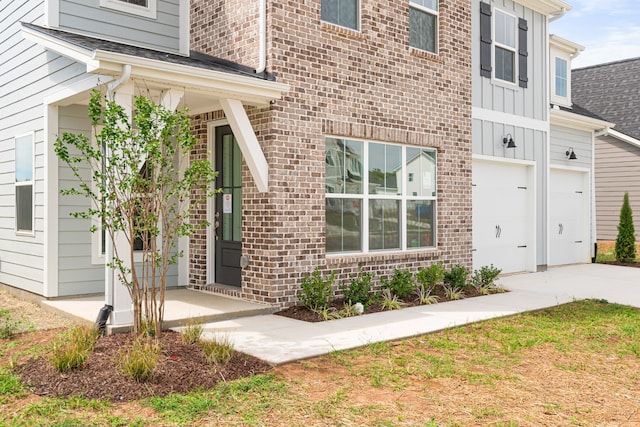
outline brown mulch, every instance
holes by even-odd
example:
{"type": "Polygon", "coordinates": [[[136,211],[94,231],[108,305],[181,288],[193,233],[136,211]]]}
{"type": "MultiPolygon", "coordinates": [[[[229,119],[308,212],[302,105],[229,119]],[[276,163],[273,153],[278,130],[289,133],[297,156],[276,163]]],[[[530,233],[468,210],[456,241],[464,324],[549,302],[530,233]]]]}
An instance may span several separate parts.
{"type": "Polygon", "coordinates": [[[603,264],[614,265],[631,267],[640,268],[640,262],[629,262],[625,263],[616,261],[604,261],[603,264]]]}
{"type": "Polygon", "coordinates": [[[171,331],[165,331],[161,336],[161,357],[152,378],[148,382],[138,383],[122,373],[118,367],[119,351],[129,345],[135,337],[131,334],[117,334],[99,338],[97,345],[81,369],[73,370],[63,373],[56,371],[49,362],[42,357],[28,360],[16,369],[25,384],[29,386],[32,392],[38,395],[52,397],[70,396],[74,395],[92,399],[106,399],[114,401],[128,401],[153,396],[163,396],[173,393],[186,393],[193,390],[213,388],[219,381],[228,381],[269,371],[272,366],[258,359],[241,353],[235,352],[229,362],[222,366],[213,365],[207,362],[200,347],[183,343],[181,334],[171,331]]]}
{"type": "MultiPolygon", "coordinates": [[[[297,305],[279,311],[273,314],[298,320],[309,322],[320,322],[327,321],[317,313],[304,306],[297,305]]],[[[381,303],[376,302],[366,306],[363,314],[370,314],[385,311],[381,303]]],[[[417,297],[412,297],[412,299],[402,300],[403,308],[422,305],[417,297]]],[[[332,302],[331,308],[338,312],[343,308],[346,301],[339,297],[332,302]]],[[[465,289],[465,299],[481,296],[483,295],[478,293],[475,288],[465,289]]],[[[438,303],[451,301],[445,295],[443,291],[439,288],[439,292],[435,292],[432,294],[438,297],[438,303]]]]}

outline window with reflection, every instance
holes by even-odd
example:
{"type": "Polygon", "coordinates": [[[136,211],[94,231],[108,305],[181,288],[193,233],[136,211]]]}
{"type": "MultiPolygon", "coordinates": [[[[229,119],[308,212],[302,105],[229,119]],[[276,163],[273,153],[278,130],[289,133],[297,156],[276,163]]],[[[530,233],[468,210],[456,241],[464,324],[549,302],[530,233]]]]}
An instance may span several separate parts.
{"type": "Polygon", "coordinates": [[[436,150],[393,144],[327,137],[325,141],[325,169],[326,247],[327,253],[358,252],[368,252],[390,250],[403,250],[435,246],[436,175],[436,150]]]}

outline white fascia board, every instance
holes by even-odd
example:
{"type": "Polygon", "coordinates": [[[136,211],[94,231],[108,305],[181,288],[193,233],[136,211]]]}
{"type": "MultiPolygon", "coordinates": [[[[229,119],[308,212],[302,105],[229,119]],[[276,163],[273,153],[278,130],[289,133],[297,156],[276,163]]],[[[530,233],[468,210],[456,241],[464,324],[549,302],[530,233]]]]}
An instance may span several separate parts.
{"type": "Polygon", "coordinates": [[[227,118],[246,162],[253,177],[259,192],[268,192],[269,188],[269,167],[264,154],[255,134],[241,101],[234,99],[221,99],[220,102],[227,118]]]}
{"type": "Polygon", "coordinates": [[[219,93],[221,97],[238,99],[264,106],[273,100],[279,99],[283,93],[289,90],[290,86],[286,84],[218,71],[205,69],[117,53],[96,50],[94,56],[96,67],[88,67],[89,72],[102,73],[120,71],[122,64],[130,64],[132,68],[132,78],[137,78],[163,82],[172,82],[174,86],[195,88],[203,92],[219,93]]]}
{"type": "Polygon", "coordinates": [[[579,54],[585,50],[585,47],[581,45],[558,36],[554,34],[550,34],[550,43],[551,47],[559,50],[568,54],[573,58],[577,57],[579,54]]]}
{"type": "Polygon", "coordinates": [[[614,127],[614,124],[609,122],[589,117],[566,111],[554,108],[550,108],[550,120],[552,125],[558,125],[580,130],[593,131],[614,127]]]}
{"type": "Polygon", "coordinates": [[[87,68],[95,66],[93,58],[93,51],[62,41],[26,27],[22,26],[21,29],[21,33],[24,38],[40,45],[44,47],[45,49],[53,51],[74,61],[86,64],[87,68]]]}
{"type": "Polygon", "coordinates": [[[185,55],[189,55],[190,45],[190,2],[186,1],[181,1],[179,8],[179,50],[181,54],[185,55]]]}
{"type": "Polygon", "coordinates": [[[571,10],[572,6],[564,1],[558,0],[515,0],[515,2],[544,15],[553,15],[567,11],[571,10]]]}
{"type": "Polygon", "coordinates": [[[43,103],[46,104],[69,105],[77,101],[75,97],[79,96],[86,97],[86,92],[103,84],[111,82],[114,78],[110,76],[90,75],[83,79],[70,84],[61,84],[62,88],[57,87],[57,91],[49,93],[43,99],[43,103]]]}
{"type": "Polygon", "coordinates": [[[618,131],[608,128],[610,129],[605,129],[601,132],[596,133],[596,137],[605,136],[610,136],[622,141],[628,143],[637,147],[640,147],[640,140],[637,139],[618,131]]]}
{"type": "Polygon", "coordinates": [[[544,120],[534,119],[508,113],[501,112],[477,107],[472,107],[472,119],[494,122],[512,126],[541,131],[549,131],[549,123],[544,120]]]}

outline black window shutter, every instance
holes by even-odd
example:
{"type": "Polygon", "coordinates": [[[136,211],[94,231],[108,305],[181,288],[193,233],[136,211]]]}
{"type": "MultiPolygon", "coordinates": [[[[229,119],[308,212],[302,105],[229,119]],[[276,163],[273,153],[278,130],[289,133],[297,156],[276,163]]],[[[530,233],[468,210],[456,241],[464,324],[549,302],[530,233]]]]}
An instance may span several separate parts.
{"type": "Polygon", "coordinates": [[[526,20],[522,18],[519,18],[518,27],[518,46],[519,68],[519,86],[523,88],[527,88],[528,82],[528,77],[527,60],[528,56],[527,45],[527,37],[528,25],[526,20]]]}
{"type": "Polygon", "coordinates": [[[491,78],[492,74],[492,57],[491,53],[492,45],[492,38],[491,17],[492,13],[490,4],[482,2],[480,2],[480,36],[481,40],[480,51],[480,56],[481,76],[491,78]]]}

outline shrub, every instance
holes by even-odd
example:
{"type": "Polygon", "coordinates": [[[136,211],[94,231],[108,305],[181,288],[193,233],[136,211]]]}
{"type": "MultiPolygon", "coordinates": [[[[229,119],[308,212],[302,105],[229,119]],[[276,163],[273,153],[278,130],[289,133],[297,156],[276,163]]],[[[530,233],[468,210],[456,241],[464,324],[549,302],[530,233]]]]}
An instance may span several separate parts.
{"type": "Polygon", "coordinates": [[[445,269],[441,261],[431,265],[427,268],[421,268],[416,275],[417,282],[425,288],[428,289],[432,289],[439,283],[443,281],[445,273],[445,269]]]}
{"type": "Polygon", "coordinates": [[[232,356],[234,351],[230,338],[226,334],[218,337],[215,337],[211,340],[202,340],[200,343],[202,349],[205,355],[207,362],[215,364],[224,364],[228,362],[232,356]]]}
{"type": "Polygon", "coordinates": [[[389,289],[391,293],[400,299],[404,299],[414,292],[415,286],[413,275],[410,270],[402,270],[395,268],[391,277],[392,278],[382,278],[383,285],[383,289],[389,289]]]}
{"type": "Polygon", "coordinates": [[[73,369],[80,368],[84,363],[95,346],[99,335],[98,329],[94,327],[75,326],[66,333],[60,336],[53,342],[50,355],[50,361],[56,370],[60,372],[64,372],[73,369]]]}
{"type": "Polygon", "coordinates": [[[0,312],[0,338],[5,339],[11,339],[17,332],[20,327],[21,323],[20,321],[13,318],[9,309],[2,309],[0,312]]]}
{"type": "Polygon", "coordinates": [[[301,290],[298,295],[298,299],[302,305],[314,311],[325,309],[330,305],[334,297],[332,287],[335,281],[336,272],[332,272],[330,276],[326,277],[321,275],[319,266],[318,268],[317,266],[311,275],[303,277],[301,285],[301,290]]]}
{"type": "Polygon", "coordinates": [[[615,246],[615,257],[618,262],[632,262],[636,259],[635,244],[635,234],[632,211],[630,205],[628,193],[625,193],[621,209],[617,236],[615,246]]]}
{"type": "Polygon", "coordinates": [[[193,322],[190,320],[182,331],[181,333],[182,337],[184,343],[189,344],[195,344],[199,342],[203,331],[203,327],[201,324],[193,322]]]}
{"type": "Polygon", "coordinates": [[[469,286],[467,279],[469,274],[469,270],[465,267],[459,264],[457,264],[452,267],[450,271],[444,273],[443,280],[445,285],[447,285],[452,288],[457,288],[463,289],[469,286]]]}
{"type": "Polygon", "coordinates": [[[396,310],[402,308],[402,304],[398,299],[398,295],[392,295],[392,291],[386,287],[381,294],[382,298],[381,303],[383,310],[396,310]]]}
{"type": "Polygon", "coordinates": [[[472,286],[481,294],[485,295],[489,293],[497,287],[495,283],[498,277],[502,270],[496,267],[494,267],[492,263],[491,266],[484,266],[477,270],[475,270],[472,276],[471,281],[472,286]]]}
{"type": "Polygon", "coordinates": [[[365,307],[370,304],[373,296],[371,293],[372,287],[373,274],[360,270],[356,276],[351,276],[348,284],[342,281],[341,291],[346,301],[352,304],[359,303],[363,304],[365,307]]]}
{"type": "Polygon", "coordinates": [[[142,336],[132,342],[131,346],[121,349],[120,354],[120,367],[123,373],[138,382],[145,382],[151,378],[158,362],[160,354],[160,344],[154,339],[142,336]]]}

